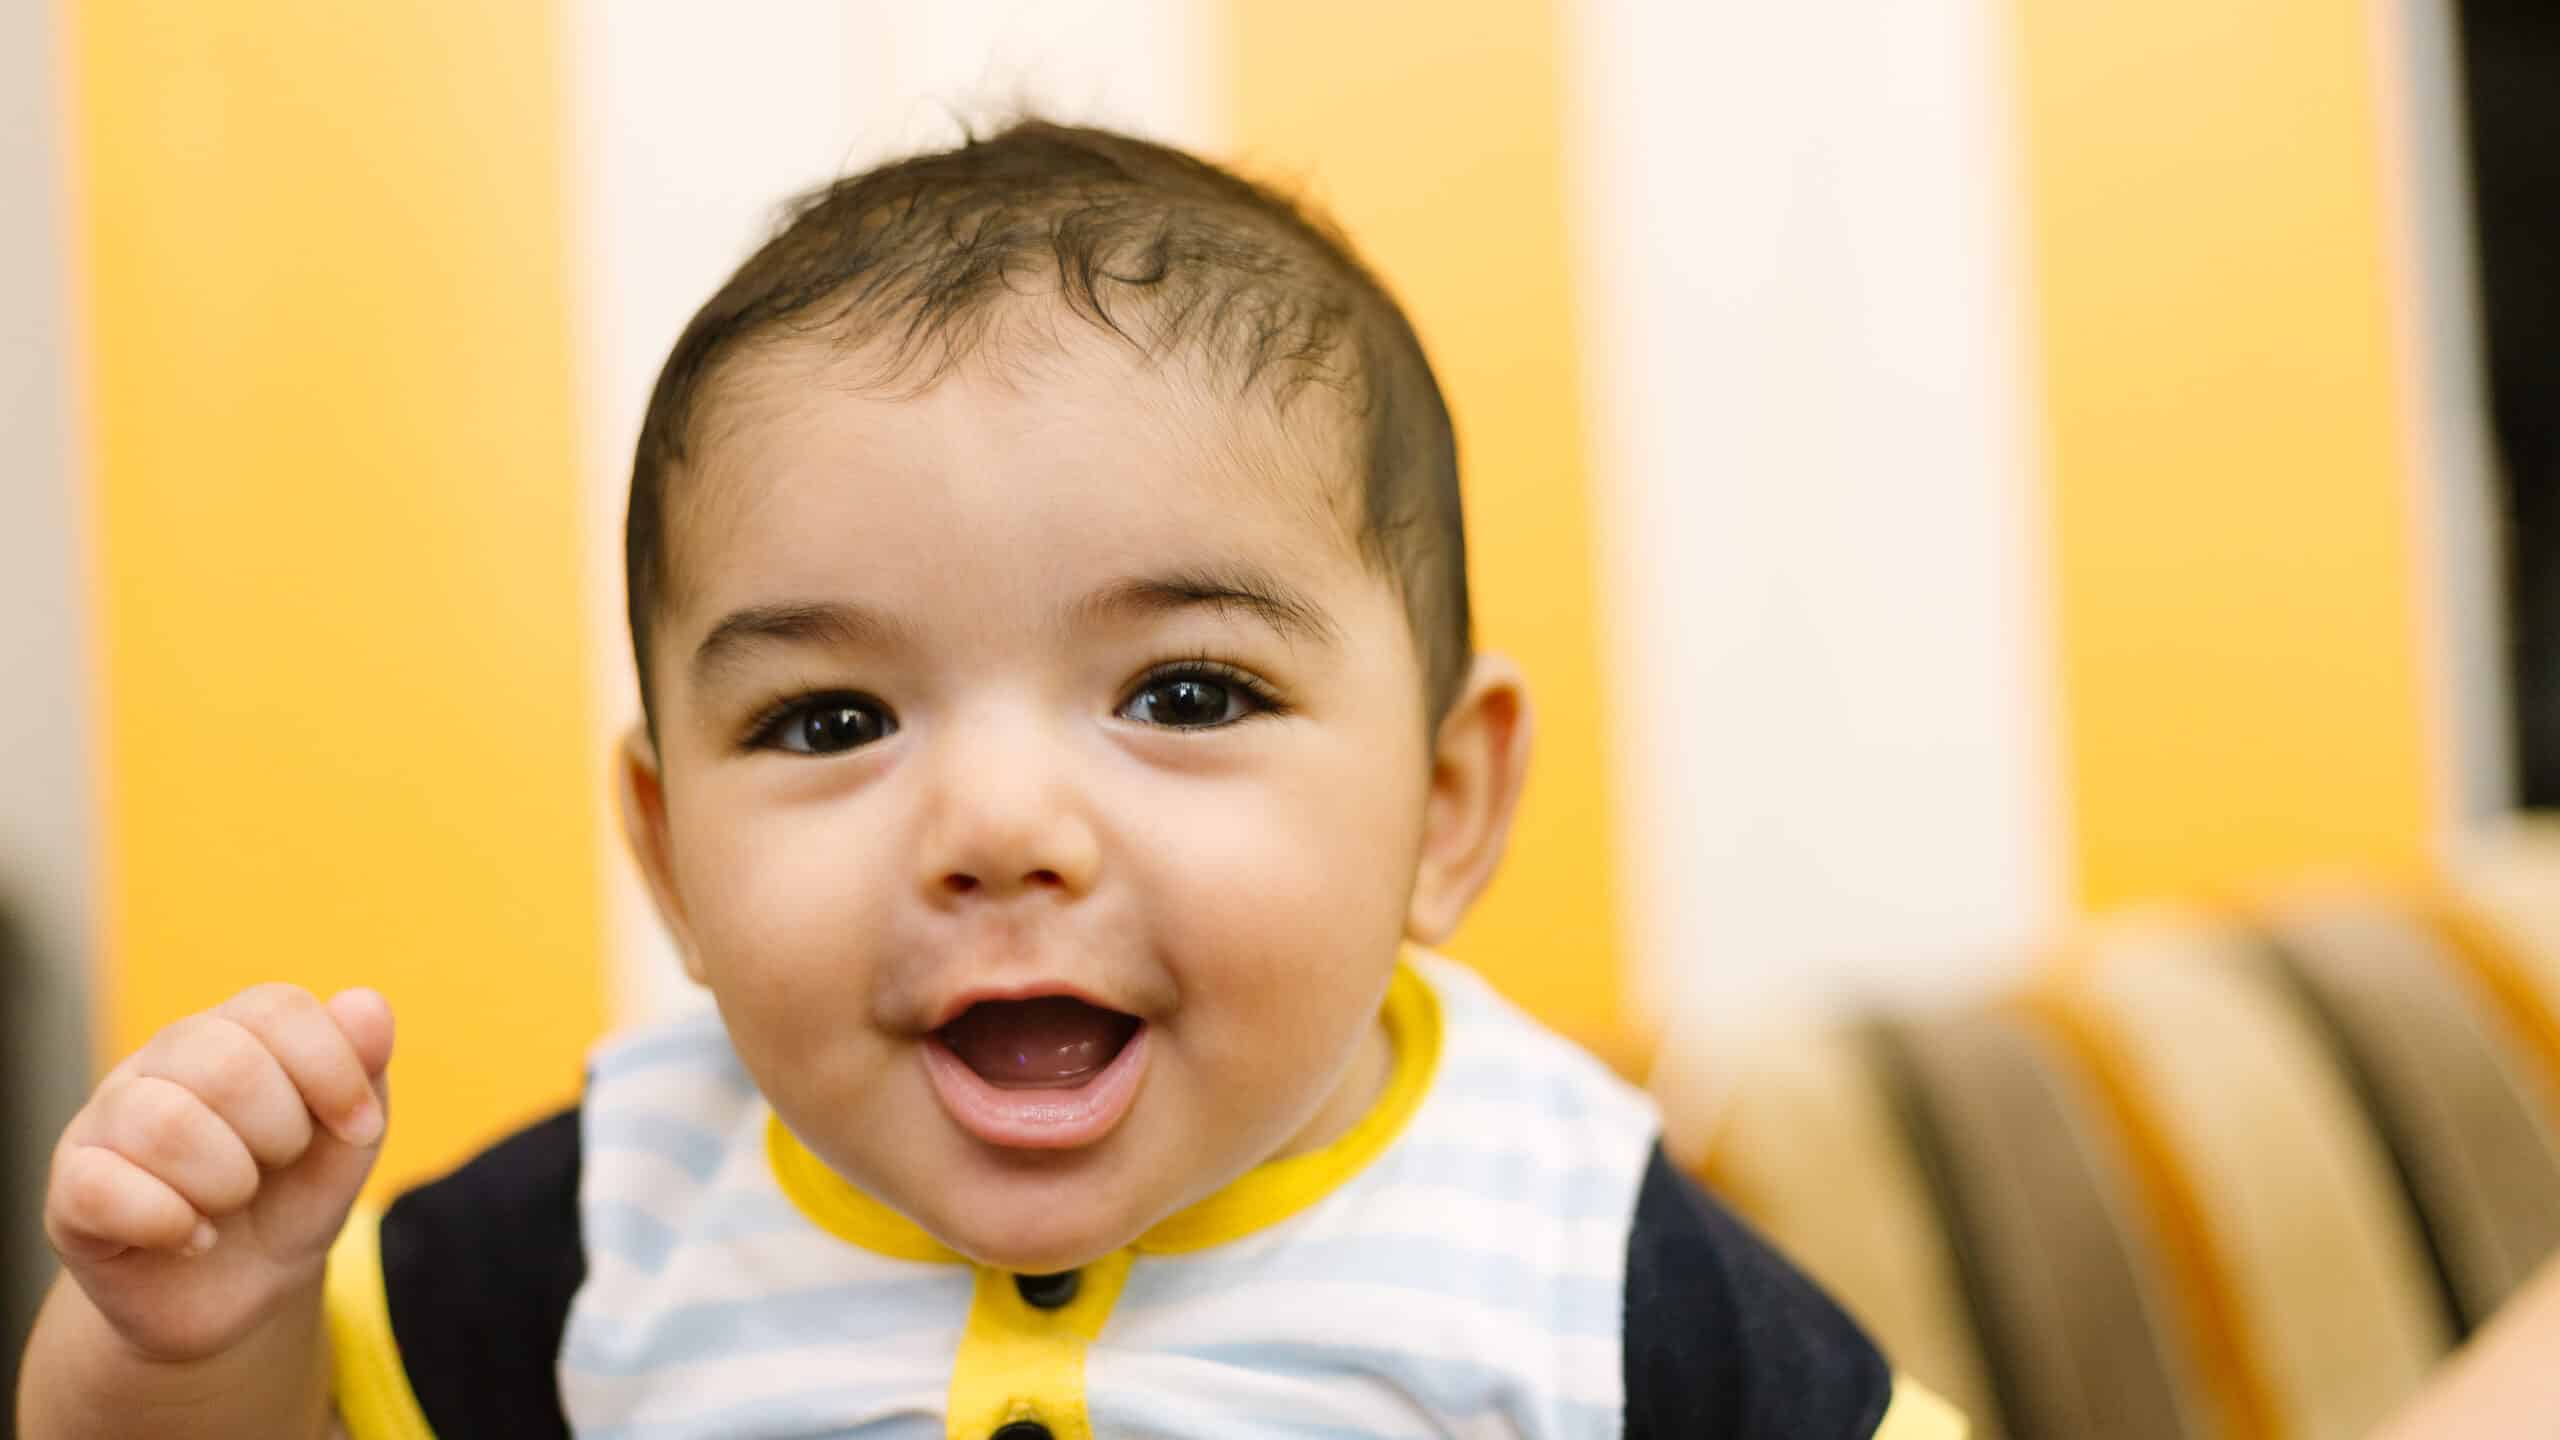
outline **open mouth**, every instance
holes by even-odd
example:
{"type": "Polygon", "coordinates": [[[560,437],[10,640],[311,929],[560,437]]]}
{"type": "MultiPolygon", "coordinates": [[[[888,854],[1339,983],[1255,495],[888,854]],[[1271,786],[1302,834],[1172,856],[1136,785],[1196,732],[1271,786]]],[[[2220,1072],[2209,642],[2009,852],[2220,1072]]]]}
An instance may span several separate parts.
{"type": "Polygon", "coordinates": [[[973,1074],[995,1087],[1008,1090],[1052,1090],[1080,1088],[1102,1073],[1119,1055],[1140,1027],[1139,1019],[1068,996],[1049,996],[1025,1000],[976,1003],[936,1033],[944,1044],[973,1074]]]}
{"type": "Polygon", "coordinates": [[[1017,1150],[1067,1150],[1094,1144],[1114,1131],[1133,1106],[1147,1068],[1151,1028],[1137,1017],[1067,995],[978,1002],[932,1033],[920,1050],[927,1077],[944,1110],[963,1130],[989,1145],[1017,1150]]]}

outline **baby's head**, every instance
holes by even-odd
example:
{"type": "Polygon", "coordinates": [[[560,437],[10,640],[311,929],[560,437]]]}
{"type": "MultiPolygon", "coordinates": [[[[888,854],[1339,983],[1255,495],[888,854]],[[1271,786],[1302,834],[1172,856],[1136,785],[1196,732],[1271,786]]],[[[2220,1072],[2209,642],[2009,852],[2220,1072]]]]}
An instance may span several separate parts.
{"type": "Polygon", "coordinates": [[[1403,315],[1336,238],[1266,191],[1174,151],[1108,133],[1034,124],[843,180],[809,197],[693,320],[661,372],[634,463],[627,551],[631,623],[647,718],[623,764],[631,837],[692,976],[711,989],[747,1066],[789,1129],[834,1171],[973,1258],[1017,1269],[1064,1269],[1118,1247],[1259,1163],[1325,1142],[1366,1111],[1388,1064],[1376,1017],[1401,944],[1442,939],[1492,872],[1527,758],[1526,702],[1508,665],[1471,652],[1454,446],[1437,384],[1403,315]]]}

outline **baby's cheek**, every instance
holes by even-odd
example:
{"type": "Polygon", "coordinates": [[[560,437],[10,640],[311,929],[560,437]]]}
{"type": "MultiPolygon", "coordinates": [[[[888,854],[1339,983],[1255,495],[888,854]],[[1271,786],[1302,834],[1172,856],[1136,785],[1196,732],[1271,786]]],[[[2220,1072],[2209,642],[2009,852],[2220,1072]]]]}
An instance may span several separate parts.
{"type": "Polygon", "coordinates": [[[703,867],[695,928],[707,975],[726,1010],[752,1012],[777,1029],[841,1024],[841,1012],[862,1003],[861,977],[868,964],[859,942],[881,930],[868,914],[871,896],[863,866],[832,846],[786,833],[754,837],[758,843],[733,843],[703,867]]]}
{"type": "Polygon", "coordinates": [[[704,867],[717,901],[740,933],[764,943],[787,942],[804,926],[824,925],[846,909],[860,906],[881,877],[881,859],[875,852],[876,844],[844,806],[757,807],[718,828],[704,847],[704,867]]]}
{"type": "Polygon", "coordinates": [[[1368,1023],[1396,956],[1399,927],[1379,893],[1366,893],[1317,866],[1280,869],[1261,887],[1251,924],[1227,930],[1227,943],[1200,951],[1198,964],[1211,972],[1187,978],[1184,989],[1196,1000],[1216,995],[1215,1016],[1215,1038],[1227,1052],[1227,1063],[1271,1083],[1286,1083],[1323,1065],[1368,1023]]]}
{"type": "Polygon", "coordinates": [[[819,1103],[866,1090],[884,1059],[873,1024],[872,962],[853,942],[869,932],[859,925],[831,922],[814,907],[792,907],[786,894],[742,890],[751,902],[734,913],[717,954],[707,955],[706,976],[740,1056],[768,1095],[819,1103]]]}

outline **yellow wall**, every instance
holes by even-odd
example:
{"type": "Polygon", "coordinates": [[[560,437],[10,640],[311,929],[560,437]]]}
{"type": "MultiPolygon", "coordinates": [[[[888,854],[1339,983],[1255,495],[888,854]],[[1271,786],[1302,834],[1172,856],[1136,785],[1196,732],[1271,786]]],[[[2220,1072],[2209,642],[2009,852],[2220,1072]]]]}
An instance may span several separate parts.
{"type": "Polygon", "coordinates": [[[1479,645],[1512,654],[1527,670],[1538,715],[1537,756],[1506,866],[1450,949],[1544,1019],[1587,1038],[1605,1039],[1619,1012],[1620,962],[1611,892],[1611,841],[1602,729],[1607,694],[1598,668],[1591,528],[1565,224],[1557,16],[1548,0],[1480,0],[1456,23],[1446,8],[1339,0],[1274,5],[1245,2],[1230,6],[1234,158],[1264,178],[1312,177],[1311,195],[1335,216],[1405,305],[1429,350],[1455,414],[1465,483],[1479,645]]]}
{"type": "Polygon", "coordinates": [[[2423,724],[2412,491],[2394,369],[2374,62],[2367,6],[2347,0],[2152,0],[2142,5],[2020,0],[2023,145],[2047,440],[2068,786],[2080,895],[2092,905],[2214,891],[2310,865],[2351,864],[2398,875],[2417,871],[2428,853],[2431,782],[2423,724]]]}
{"type": "Polygon", "coordinates": [[[590,772],[565,312],[556,19],[550,6],[483,0],[353,6],[316,0],[167,5],[111,0],[70,6],[75,194],[100,645],[106,965],[99,1005],[108,1056],[126,1054],[161,1024],[259,980],[381,987],[400,1016],[393,1133],[376,1187],[443,1163],[515,1116],[570,1096],[603,1007],[594,828],[599,778],[590,772]]]}

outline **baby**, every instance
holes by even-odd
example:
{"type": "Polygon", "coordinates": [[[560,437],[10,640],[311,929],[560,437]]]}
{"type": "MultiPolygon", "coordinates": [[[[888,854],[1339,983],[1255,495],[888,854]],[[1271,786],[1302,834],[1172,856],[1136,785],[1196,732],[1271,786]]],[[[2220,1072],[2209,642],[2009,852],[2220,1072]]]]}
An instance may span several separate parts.
{"type": "Polygon", "coordinates": [[[1666,1164],[1643,1099],[1425,947],[1447,937],[1496,867],[1529,755],[1529,704],[1512,665],[1472,651],[1455,448],[1438,385],[1401,311],[1336,236],[1275,195],[1189,156],[1124,136],[1036,123],[848,178],[812,195],[691,321],[661,373],[636,451],[627,528],[629,615],[646,719],[620,761],[629,839],[708,1013],[602,1046],[580,1103],[373,1214],[351,1211],[383,1132],[392,1018],[379,995],[262,987],[171,1026],[111,1072],[61,1141],[45,1215],[65,1269],[32,1340],[22,1410],[28,1436],[950,1436],[961,1440],[1206,1435],[1957,1436],[1962,1423],[1889,1366],[1845,1315],[1666,1164]]]}

